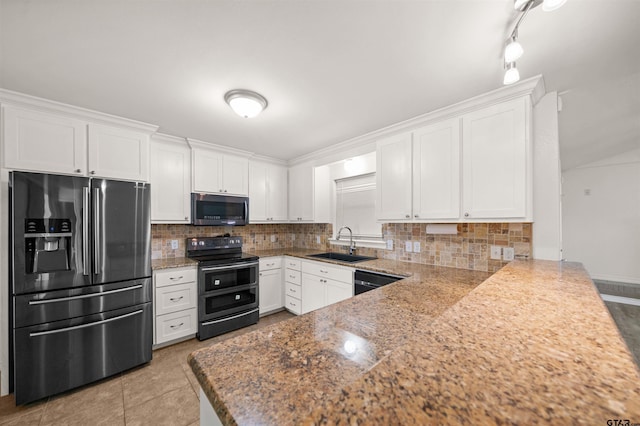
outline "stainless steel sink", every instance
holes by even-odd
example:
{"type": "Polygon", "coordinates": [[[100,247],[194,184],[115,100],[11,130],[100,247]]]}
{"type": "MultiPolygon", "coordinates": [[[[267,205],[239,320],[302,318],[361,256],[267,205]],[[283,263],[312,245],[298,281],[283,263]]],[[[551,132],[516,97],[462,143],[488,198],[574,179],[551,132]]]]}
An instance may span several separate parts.
{"type": "Polygon", "coordinates": [[[310,257],[326,259],[334,260],[351,263],[355,263],[370,260],[376,259],[376,257],[372,257],[355,255],[343,254],[344,253],[326,252],[328,253],[323,253],[311,255],[308,256],[310,257]]]}

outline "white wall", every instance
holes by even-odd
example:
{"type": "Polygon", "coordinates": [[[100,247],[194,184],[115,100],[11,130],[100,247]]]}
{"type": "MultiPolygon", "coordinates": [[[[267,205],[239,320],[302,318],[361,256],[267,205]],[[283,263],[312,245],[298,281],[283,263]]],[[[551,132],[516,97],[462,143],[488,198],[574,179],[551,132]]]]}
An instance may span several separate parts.
{"type": "Polygon", "coordinates": [[[561,225],[561,206],[560,201],[561,175],[560,170],[558,116],[558,96],[556,92],[549,92],[533,107],[533,245],[533,259],[560,260],[562,256],[561,225]]]}
{"type": "Polygon", "coordinates": [[[563,172],[563,237],[564,257],[568,260],[582,262],[593,278],[625,282],[640,283],[640,149],[636,149],[625,154],[563,172]]]}

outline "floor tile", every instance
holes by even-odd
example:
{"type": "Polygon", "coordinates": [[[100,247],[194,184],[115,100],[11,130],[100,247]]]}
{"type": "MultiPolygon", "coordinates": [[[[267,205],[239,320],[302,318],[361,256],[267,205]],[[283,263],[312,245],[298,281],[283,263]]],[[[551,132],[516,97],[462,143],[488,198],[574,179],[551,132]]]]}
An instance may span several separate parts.
{"type": "Polygon", "coordinates": [[[11,394],[0,398],[0,425],[27,424],[30,424],[17,422],[21,417],[26,417],[37,424],[44,411],[44,408],[47,402],[48,398],[29,404],[21,406],[16,406],[14,395],[11,394]],[[34,421],[37,417],[38,421],[34,421]]]}
{"type": "Polygon", "coordinates": [[[163,395],[131,408],[126,408],[126,426],[158,425],[187,426],[199,420],[199,403],[195,393],[189,383],[187,385],[164,394],[163,395]]]}
{"type": "Polygon", "coordinates": [[[89,385],[82,388],[59,395],[50,399],[45,408],[41,423],[43,425],[54,425],[66,424],[70,425],[95,424],[99,421],[122,418],[124,413],[122,381],[120,376],[104,380],[95,385],[89,385]]]}

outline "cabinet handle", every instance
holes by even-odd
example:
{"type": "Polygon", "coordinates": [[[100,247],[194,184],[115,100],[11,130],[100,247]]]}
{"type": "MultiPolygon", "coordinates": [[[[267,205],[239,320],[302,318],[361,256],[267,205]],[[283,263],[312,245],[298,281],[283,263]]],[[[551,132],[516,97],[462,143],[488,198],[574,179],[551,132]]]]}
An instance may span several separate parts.
{"type": "Polygon", "coordinates": [[[408,219],[409,217],[410,219],[410,215],[407,214],[407,215],[404,216],[408,219]]]}
{"type": "Polygon", "coordinates": [[[289,305],[293,306],[294,307],[298,306],[294,303],[290,302],[289,301],[289,305]]]}
{"type": "Polygon", "coordinates": [[[259,276],[263,276],[263,275],[260,271],[259,276]]]}
{"type": "Polygon", "coordinates": [[[227,193],[227,190],[225,188],[224,192],[227,193]]]}
{"type": "Polygon", "coordinates": [[[223,192],[223,189],[219,189],[219,192],[223,192]]]}
{"type": "Polygon", "coordinates": [[[465,217],[469,217],[469,213],[468,212],[464,214],[465,217]]]}
{"type": "Polygon", "coordinates": [[[171,325],[170,328],[179,328],[184,325],[184,322],[181,323],[177,325],[171,325]]]}
{"type": "Polygon", "coordinates": [[[184,220],[188,220],[188,216],[187,218],[185,215],[184,220]]]}
{"type": "Polygon", "coordinates": [[[328,273],[328,271],[320,269],[321,274],[322,273],[326,273],[324,274],[328,273]]]}
{"type": "Polygon", "coordinates": [[[81,169],[76,169],[75,172],[77,173],[81,173],[81,169]]]}
{"type": "Polygon", "coordinates": [[[178,301],[184,298],[182,297],[184,296],[181,296],[177,298],[170,298],[169,300],[173,302],[178,301]]]}
{"type": "Polygon", "coordinates": [[[414,217],[417,218],[420,216],[417,214],[415,214],[414,217]]]}
{"type": "Polygon", "coordinates": [[[291,288],[289,288],[290,292],[296,293],[296,290],[291,288]]]}
{"type": "Polygon", "coordinates": [[[178,276],[180,277],[171,277],[168,279],[173,280],[179,280],[183,279],[183,276],[178,276]]]}
{"type": "Polygon", "coordinates": [[[90,174],[94,175],[97,173],[94,171],[90,171],[90,174]]]}
{"type": "Polygon", "coordinates": [[[265,265],[268,267],[273,266],[276,264],[274,263],[270,263],[265,265]]]}

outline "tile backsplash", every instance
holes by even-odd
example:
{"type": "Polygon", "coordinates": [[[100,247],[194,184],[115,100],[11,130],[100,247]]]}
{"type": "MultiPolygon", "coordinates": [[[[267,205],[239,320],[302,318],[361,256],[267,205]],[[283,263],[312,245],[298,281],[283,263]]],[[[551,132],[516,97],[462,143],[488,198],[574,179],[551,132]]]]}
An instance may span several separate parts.
{"type": "MultiPolygon", "coordinates": [[[[494,245],[514,248],[516,258],[530,258],[532,251],[532,223],[467,223],[457,224],[457,235],[434,235],[426,233],[426,224],[390,223],[382,226],[384,240],[393,240],[393,250],[362,248],[358,247],[356,253],[384,258],[424,264],[493,272],[501,268],[507,262],[490,259],[490,246],[494,245]],[[405,251],[405,241],[420,242],[420,253],[405,251]]],[[[263,250],[283,248],[304,248],[331,251],[345,251],[346,247],[330,246],[329,239],[332,235],[332,224],[260,224],[237,227],[220,227],[177,225],[152,225],[152,257],[156,259],[161,258],[185,257],[185,239],[197,236],[218,236],[226,233],[243,236],[245,250],[263,250]],[[171,241],[178,240],[178,249],[172,249],[171,241]]]]}

